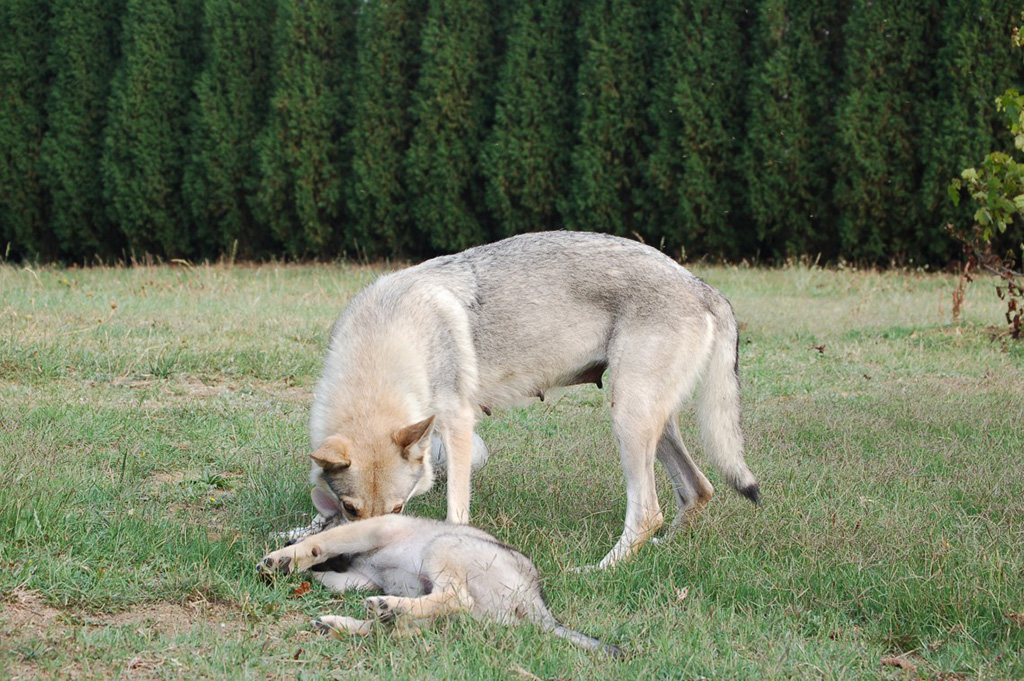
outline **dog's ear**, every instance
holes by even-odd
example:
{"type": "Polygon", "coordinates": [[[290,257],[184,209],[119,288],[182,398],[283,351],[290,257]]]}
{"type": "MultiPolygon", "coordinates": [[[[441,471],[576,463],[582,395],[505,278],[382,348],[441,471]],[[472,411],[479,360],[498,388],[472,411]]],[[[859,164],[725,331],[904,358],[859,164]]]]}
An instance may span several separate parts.
{"type": "MultiPolygon", "coordinates": [[[[422,450],[425,445],[425,441],[429,440],[435,418],[434,416],[430,416],[429,418],[414,424],[405,427],[397,431],[392,434],[392,439],[395,444],[401,448],[403,458],[410,459],[410,452],[419,445],[418,449],[422,450]]],[[[422,461],[422,454],[417,457],[417,459],[422,461]]]]}
{"type": "Polygon", "coordinates": [[[319,481],[317,485],[312,488],[311,493],[312,502],[317,511],[325,518],[333,517],[341,512],[340,504],[337,498],[329,489],[323,481],[319,481]]]}
{"type": "Polygon", "coordinates": [[[326,472],[347,468],[352,464],[349,455],[349,443],[344,437],[336,435],[327,438],[321,446],[311,454],[311,459],[326,472]]]}

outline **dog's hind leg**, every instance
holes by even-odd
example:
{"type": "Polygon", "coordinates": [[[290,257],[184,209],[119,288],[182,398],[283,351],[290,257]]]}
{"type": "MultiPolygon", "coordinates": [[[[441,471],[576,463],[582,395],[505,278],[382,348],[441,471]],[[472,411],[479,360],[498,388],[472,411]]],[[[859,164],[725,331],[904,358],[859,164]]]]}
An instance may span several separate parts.
{"type": "MultiPolygon", "coordinates": [[[[319,616],[310,623],[314,629],[323,633],[332,634],[339,639],[345,634],[363,636],[369,636],[375,627],[381,623],[379,620],[362,620],[345,616],[319,616]]],[[[399,636],[406,636],[420,633],[425,626],[429,624],[429,620],[402,619],[396,621],[395,633],[399,636]]]]}
{"type": "Polygon", "coordinates": [[[631,555],[661,527],[663,519],[656,493],[653,464],[660,425],[649,428],[649,416],[625,405],[614,404],[612,409],[614,430],[619,444],[621,463],[626,483],[627,510],[622,535],[611,550],[600,562],[597,567],[603,569],[610,567],[631,555]]]}
{"type": "Polygon", "coordinates": [[[330,633],[338,636],[345,633],[363,636],[369,635],[372,631],[375,622],[372,620],[361,620],[350,617],[342,616],[319,616],[311,622],[312,627],[317,630],[324,633],[330,633]]]}
{"type": "Polygon", "coordinates": [[[657,458],[666,468],[672,485],[678,508],[677,516],[673,520],[669,534],[675,531],[685,519],[691,520],[699,514],[711,499],[714,488],[694,462],[683,442],[677,421],[677,414],[673,414],[669,418],[657,447],[657,458]]]}
{"type": "MultiPolygon", "coordinates": [[[[635,327],[622,331],[609,348],[609,384],[613,427],[619,446],[622,467],[626,481],[627,509],[623,532],[619,540],[597,567],[606,568],[631,555],[661,527],[663,520],[656,493],[653,463],[670,417],[674,417],[683,398],[691,392],[699,377],[699,371],[710,351],[712,341],[710,322],[691,323],[676,334],[661,328],[635,327]],[[690,349],[687,353],[680,352],[679,347],[690,349]]],[[[696,495],[699,489],[690,482],[689,457],[678,457],[663,447],[659,459],[671,461],[670,475],[676,474],[676,494],[696,495]]]]}
{"type": "Polygon", "coordinates": [[[439,588],[427,595],[418,597],[378,596],[368,598],[363,602],[367,610],[375,619],[382,621],[394,621],[398,623],[402,621],[430,620],[441,616],[469,611],[473,608],[473,598],[465,589],[455,584],[451,584],[443,588],[439,588]]]}
{"type": "Polygon", "coordinates": [[[313,578],[329,589],[339,593],[352,590],[369,590],[378,589],[379,587],[376,583],[364,576],[353,572],[342,572],[326,571],[320,572],[314,571],[312,574],[313,578]]]}

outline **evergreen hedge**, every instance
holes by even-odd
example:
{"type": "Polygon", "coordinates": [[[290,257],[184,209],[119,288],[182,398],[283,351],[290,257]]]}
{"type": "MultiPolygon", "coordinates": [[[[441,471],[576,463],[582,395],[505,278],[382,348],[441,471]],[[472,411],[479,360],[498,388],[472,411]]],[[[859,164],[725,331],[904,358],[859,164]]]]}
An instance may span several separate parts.
{"type": "Polygon", "coordinates": [[[970,209],[947,200],[948,180],[993,148],[1011,148],[995,112],[994,95],[1020,83],[1024,74],[1010,47],[1009,32],[1024,5],[1006,0],[680,0],[670,3],[603,0],[0,0],[0,257],[86,263],[150,256],[160,259],[246,258],[425,257],[525,231],[560,228],[603,231],[642,239],[676,255],[773,262],[803,255],[871,264],[906,263],[944,265],[959,256],[945,228],[970,224],[970,209]]]}

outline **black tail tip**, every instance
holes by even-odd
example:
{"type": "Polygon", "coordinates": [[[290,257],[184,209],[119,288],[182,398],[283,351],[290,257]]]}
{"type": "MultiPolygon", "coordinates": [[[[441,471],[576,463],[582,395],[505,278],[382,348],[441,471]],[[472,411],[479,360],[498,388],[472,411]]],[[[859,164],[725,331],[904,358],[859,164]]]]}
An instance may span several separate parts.
{"type": "Polygon", "coordinates": [[[603,644],[603,649],[604,653],[614,659],[618,660],[623,659],[624,655],[623,650],[619,647],[614,645],[608,644],[603,644]]]}
{"type": "Polygon", "coordinates": [[[760,495],[759,490],[759,486],[755,483],[744,488],[737,490],[743,495],[756,505],[759,504],[760,495]]]}

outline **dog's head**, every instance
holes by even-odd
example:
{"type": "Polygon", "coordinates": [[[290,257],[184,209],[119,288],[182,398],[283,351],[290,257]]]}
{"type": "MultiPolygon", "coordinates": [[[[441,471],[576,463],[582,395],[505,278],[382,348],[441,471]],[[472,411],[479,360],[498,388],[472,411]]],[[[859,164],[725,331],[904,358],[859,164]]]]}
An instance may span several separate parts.
{"type": "Polygon", "coordinates": [[[434,416],[390,433],[390,437],[347,437],[341,434],[329,436],[311,455],[314,466],[312,501],[318,512],[327,519],[327,528],[342,522],[401,512],[410,497],[426,492],[434,482],[430,456],[430,440],[434,416]]]}

